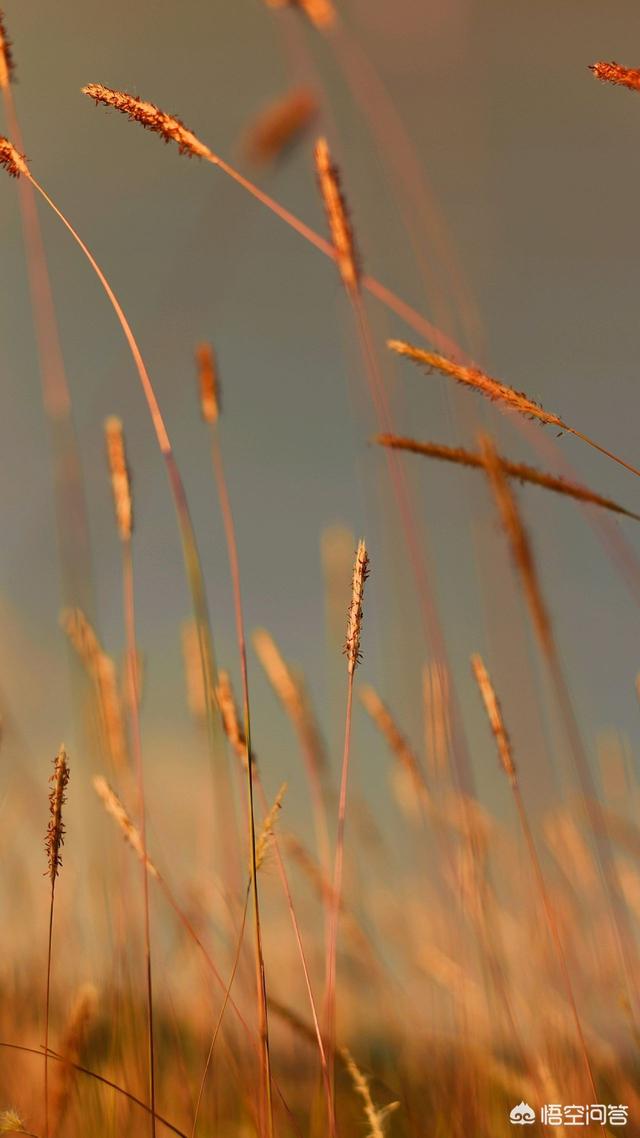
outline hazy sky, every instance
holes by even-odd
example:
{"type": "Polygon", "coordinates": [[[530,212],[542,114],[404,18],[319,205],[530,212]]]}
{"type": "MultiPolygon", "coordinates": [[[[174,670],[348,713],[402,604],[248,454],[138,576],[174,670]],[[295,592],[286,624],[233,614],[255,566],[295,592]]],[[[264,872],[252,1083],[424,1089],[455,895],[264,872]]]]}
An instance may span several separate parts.
{"type": "MultiPolygon", "coordinates": [[[[266,624],[305,671],[323,708],[327,693],[320,534],[336,521],[370,538],[373,567],[362,677],[377,682],[415,735],[419,732],[420,665],[427,655],[384,482],[384,456],[367,442],[373,431],[349,309],[332,265],[211,167],[180,158],[175,150],[80,96],[81,85],[94,80],[133,91],[178,114],[214,149],[243,165],[238,143],[251,115],[302,77],[319,89],[326,108],[324,125],[339,160],[366,267],[432,319],[452,295],[440,235],[446,229],[482,321],[482,334],[471,344],[457,315],[450,328],[484,365],[628,459],[638,462],[638,174],[640,170],[640,96],[596,84],[586,67],[597,58],[640,63],[640,12],[636,3],[569,0],[514,5],[510,0],[337,0],[345,26],[383,80],[413,145],[441,220],[426,231],[421,213],[393,197],[394,143],[381,155],[342,70],[343,57],[289,13],[274,13],[258,0],[25,3],[4,3],[18,69],[17,101],[31,167],[96,252],[120,296],[148,360],[186,482],[204,558],[220,658],[236,670],[226,559],[203,430],[194,393],[193,346],[202,337],[216,341],[224,385],[223,443],[239,536],[248,625],[266,624]],[[436,284],[426,291],[410,245],[406,220],[419,232],[419,254],[436,284]]],[[[110,651],[121,652],[119,563],[102,454],[102,419],[115,411],[125,420],[136,493],[140,639],[148,656],[147,730],[174,740],[184,715],[178,629],[189,609],[170,494],[138,382],[111,310],[84,261],[54,217],[42,217],[85,471],[94,545],[99,623],[110,651]]],[[[7,616],[0,679],[35,746],[69,731],[64,646],[58,628],[59,593],[48,437],[43,417],[15,183],[0,181],[0,374],[3,387],[0,587],[7,616]],[[35,684],[25,697],[25,667],[35,684]]],[[[439,603],[481,781],[492,806],[498,798],[490,742],[467,671],[470,651],[485,651],[499,680],[521,752],[535,772],[542,735],[526,624],[489,496],[477,475],[407,459],[429,541],[439,603]]],[[[632,596],[585,519],[573,506],[528,488],[521,495],[588,743],[614,724],[635,737],[639,618],[632,596]]],[[[408,367],[385,362],[399,431],[445,442],[472,441],[471,407],[513,456],[542,461],[499,414],[408,367]]],[[[311,136],[276,169],[252,173],[269,192],[324,232],[313,172],[311,136]]],[[[640,494],[634,477],[567,437],[558,444],[583,480],[638,510],[640,494]]],[[[286,757],[291,752],[286,729],[274,723],[271,695],[254,665],[256,720],[286,757]]],[[[386,335],[416,336],[372,301],[370,311],[380,352],[386,335]]],[[[625,540],[640,554],[637,524],[622,522],[625,540]]],[[[364,774],[376,781],[384,764],[376,748],[364,774]]],[[[360,738],[370,746],[374,735],[363,723],[360,738]]]]}

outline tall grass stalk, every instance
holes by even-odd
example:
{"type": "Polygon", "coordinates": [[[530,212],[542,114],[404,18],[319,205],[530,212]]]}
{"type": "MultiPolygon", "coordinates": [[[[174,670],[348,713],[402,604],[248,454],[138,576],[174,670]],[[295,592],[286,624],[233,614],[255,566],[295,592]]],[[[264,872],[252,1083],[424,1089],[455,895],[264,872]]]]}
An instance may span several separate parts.
{"type": "Polygon", "coordinates": [[[254,764],[251,741],[251,721],[246,640],[236,531],[226,479],[218,431],[219,404],[216,391],[211,407],[207,408],[203,399],[203,414],[210,427],[212,465],[225,533],[232,585],[237,642],[240,661],[242,689],[249,840],[254,919],[256,984],[258,1007],[258,1018],[261,1048],[262,1127],[268,1138],[273,1138],[273,1114],[271,1060],[269,1038],[266,979],[263,950],[256,854],[256,833],[254,799],[254,764]]]}
{"type": "Polygon", "coordinates": [[[327,954],[325,1008],[327,1041],[326,1053],[330,1084],[332,1117],[335,1117],[335,1063],[336,1041],[336,983],[338,928],[342,897],[348,781],[350,761],[354,678],[360,655],[361,632],[363,613],[362,607],[365,584],[369,571],[369,559],[365,542],[361,540],[357,548],[353,572],[351,599],[348,618],[345,651],[347,658],[347,692],[342,763],[338,809],[338,820],[327,954]]]}
{"type": "Polygon", "coordinates": [[[534,873],[537,888],[549,932],[555,948],[565,990],[575,1026],[579,1047],[584,1063],[589,1086],[594,1102],[598,1102],[598,1093],[566,956],[555,913],[548,891],[520,787],[510,739],[505,726],[500,705],[482,658],[476,654],[472,659],[472,667],[495,740],[501,764],[511,788],[528,854],[534,873]]]}
{"type": "Polygon", "coordinates": [[[487,435],[480,435],[480,448],[486,473],[509,545],[531,619],[532,625],[555,690],[559,710],[579,784],[584,808],[597,852],[613,930],[630,1000],[636,1017],[640,1008],[636,976],[637,952],[603,816],[561,661],[551,620],[543,594],[532,547],[521,517],[518,505],[492,440],[487,435]]]}
{"type": "Polygon", "coordinates": [[[213,696],[216,670],[205,589],[199,553],[185,490],[156,394],[139,346],[119,300],[98,262],[69,220],[32,174],[22,156],[6,139],[0,139],[0,162],[12,175],[26,178],[62,223],[82,252],[101,284],[120,324],[134,362],[147,404],[161,454],[164,460],[176,511],[182,543],[183,557],[197,631],[204,686],[207,697],[208,722],[211,747],[214,751],[220,740],[218,718],[214,715],[213,696]]]}
{"type": "Polygon", "coordinates": [[[54,760],[54,769],[50,779],[49,805],[50,817],[45,840],[50,884],[50,895],[47,952],[45,1008],[44,1073],[44,1102],[45,1138],[49,1138],[49,1109],[48,1054],[50,1019],[50,1006],[54,913],[57,878],[62,864],[61,851],[64,842],[65,828],[63,818],[63,807],[66,801],[66,791],[69,779],[69,767],[65,749],[63,744],[54,760]]]}
{"type": "Polygon", "coordinates": [[[123,604],[126,644],[126,668],[130,733],[137,786],[139,828],[142,854],[141,867],[143,884],[145,972],[147,1012],[148,1078],[151,1111],[150,1126],[152,1138],[156,1135],[156,1100],[153,991],[149,891],[147,864],[146,813],[143,755],[140,722],[139,660],[137,642],[132,536],[133,532],[133,511],[130,477],[126,454],[122,424],[116,418],[110,418],[105,425],[108,463],[112,486],[117,527],[121,547],[123,604]]]}

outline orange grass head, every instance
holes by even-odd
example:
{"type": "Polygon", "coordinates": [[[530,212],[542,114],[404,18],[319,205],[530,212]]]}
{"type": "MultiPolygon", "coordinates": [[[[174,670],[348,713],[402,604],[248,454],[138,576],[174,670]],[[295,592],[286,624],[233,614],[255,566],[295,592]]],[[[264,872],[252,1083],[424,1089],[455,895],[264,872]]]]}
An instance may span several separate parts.
{"type": "Polygon", "coordinates": [[[360,645],[363,614],[363,604],[365,584],[369,574],[369,558],[364,540],[360,540],[356,553],[353,571],[352,586],[352,596],[348,614],[347,631],[344,653],[347,657],[349,675],[353,675],[361,657],[360,645]]]}
{"type": "Polygon", "coordinates": [[[264,109],[250,125],[246,135],[244,147],[249,159],[255,163],[267,163],[276,161],[296,142],[310,125],[318,113],[318,102],[312,91],[305,88],[298,88],[264,109]]]}
{"type": "Polygon", "coordinates": [[[212,424],[218,421],[221,408],[219,373],[215,353],[211,344],[203,342],[196,349],[196,361],[198,373],[201,413],[205,422],[212,424]]]}
{"type": "Polygon", "coordinates": [[[50,817],[45,840],[45,845],[48,861],[48,875],[53,883],[58,875],[62,863],[61,856],[61,848],[64,843],[65,828],[63,821],[63,807],[66,801],[66,791],[70,773],[65,749],[62,745],[54,761],[54,771],[50,778],[49,806],[50,812],[50,817]]]}
{"type": "Polygon", "coordinates": [[[348,290],[356,293],[360,280],[360,266],[352,227],[343,193],[341,187],[339,171],[333,163],[326,139],[320,138],[316,144],[314,155],[319,187],[324,203],[339,270],[344,283],[348,290]]]}
{"type": "Polygon", "coordinates": [[[512,783],[516,783],[516,770],[510,741],[503,718],[500,703],[484,663],[479,654],[474,654],[471,658],[472,669],[482,698],[487,716],[496,741],[499,757],[506,775],[512,783]]]}
{"type": "Polygon", "coordinates": [[[0,137],[0,163],[7,171],[11,177],[18,177],[21,175],[28,175],[29,171],[25,159],[8,139],[4,137],[0,137]]]}
{"type": "Polygon", "coordinates": [[[590,69],[598,80],[625,87],[631,90],[640,91],[640,69],[635,69],[627,68],[613,61],[609,62],[600,61],[590,65],[590,69]]]}
{"type": "Polygon", "coordinates": [[[93,786],[106,811],[113,819],[120,830],[125,840],[136,854],[141,862],[146,865],[147,870],[152,877],[158,878],[159,874],[155,866],[145,851],[141,833],[131,819],[125,807],[106,779],[99,775],[93,778],[93,786]]]}
{"type": "Polygon", "coordinates": [[[131,538],[133,525],[133,516],[130,473],[128,467],[122,421],[115,416],[110,416],[105,422],[105,434],[108,464],[111,480],[116,520],[121,541],[127,541],[131,538]]]}
{"type": "Polygon", "coordinates": [[[0,1133],[16,1133],[21,1134],[25,1133],[25,1122],[19,1113],[15,1110],[11,1108],[0,1112],[0,1133]]]}
{"type": "Polygon", "coordinates": [[[476,368],[463,365],[441,355],[417,347],[406,342],[391,339],[387,341],[388,348],[403,357],[432,371],[437,371],[468,388],[472,388],[492,401],[497,401],[519,413],[544,423],[554,425],[562,429],[567,427],[558,416],[546,410],[524,393],[516,390],[476,368]]]}
{"type": "Polygon", "coordinates": [[[82,93],[93,99],[96,103],[116,109],[133,121],[138,122],[145,128],[159,135],[166,142],[176,142],[181,154],[200,157],[211,157],[209,150],[177,117],[167,114],[151,103],[142,100],[125,92],[118,91],[99,84],[89,84],[82,89],[82,93]]]}
{"type": "Polygon", "coordinates": [[[12,52],[11,42],[7,34],[4,17],[4,13],[0,9],[0,89],[5,89],[14,81],[15,73],[15,65],[12,52]]]}

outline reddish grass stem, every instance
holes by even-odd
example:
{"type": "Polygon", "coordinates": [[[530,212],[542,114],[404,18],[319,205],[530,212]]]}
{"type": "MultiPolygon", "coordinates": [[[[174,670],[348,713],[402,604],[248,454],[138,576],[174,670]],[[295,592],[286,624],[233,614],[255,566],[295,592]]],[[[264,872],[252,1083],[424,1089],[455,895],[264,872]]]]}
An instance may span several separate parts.
{"type": "Polygon", "coordinates": [[[636,973],[636,949],[615,864],[587,756],[565,676],[552,624],[540,583],[532,546],[522,521],[516,500],[491,439],[483,434],[480,438],[480,447],[487,476],[511,551],[536,636],[554,687],[559,711],[579,784],[584,808],[593,837],[618,952],[634,1014],[638,1016],[639,1000],[636,973]]]}
{"type": "Polygon", "coordinates": [[[273,1118],[272,1083],[268,1020],[266,978],[263,951],[256,855],[256,835],[254,801],[254,783],[248,674],[246,643],[236,532],[217,430],[215,421],[211,426],[211,437],[212,461],[225,533],[233,591],[236,632],[241,668],[247,785],[248,817],[255,934],[255,951],[259,1028],[261,1047],[262,1124],[268,1138],[273,1138],[273,1118]]]}
{"type": "Polygon", "coordinates": [[[166,427],[152,383],[136,339],[122,307],[106,276],[88,247],[68,219],[31,173],[22,159],[16,172],[26,177],[66,228],[88,261],[101,284],[113,308],[130,350],[150,413],[158,444],[166,466],[180,528],[185,566],[198,633],[198,639],[205,690],[207,694],[208,722],[212,741],[216,735],[211,696],[214,686],[215,666],[206,598],[198,549],[183,482],[177,466],[166,427]]]}
{"type": "Polygon", "coordinates": [[[348,617],[346,640],[344,652],[347,657],[347,694],[341,776],[338,809],[338,822],[327,948],[325,1008],[327,1039],[326,1052],[331,1098],[331,1116],[335,1118],[336,995],[337,951],[339,918],[342,900],[347,797],[350,760],[354,679],[356,669],[360,659],[360,648],[363,611],[362,607],[365,584],[369,571],[369,560],[365,542],[360,540],[354,563],[351,600],[348,617]]]}
{"type": "Polygon", "coordinates": [[[129,700],[129,710],[133,755],[136,772],[138,800],[138,813],[143,856],[141,867],[143,883],[145,967],[147,1014],[148,1070],[151,1113],[150,1119],[151,1137],[155,1138],[156,1130],[155,1124],[156,1102],[153,996],[149,888],[149,877],[147,868],[146,811],[143,761],[139,711],[138,657],[136,631],[133,563],[131,537],[122,541],[123,581],[123,596],[127,650],[127,669],[129,700]]]}
{"type": "MultiPolygon", "coordinates": [[[[76,1062],[67,1056],[60,1054],[49,1048],[45,1048],[45,1057],[70,1067],[77,1072],[86,1076],[113,1091],[146,1113],[150,1114],[150,1107],[141,1099],[115,1082],[83,1065],[76,1062]]],[[[10,1050],[43,1058],[42,1050],[23,1045],[5,1041],[0,1041],[0,1047],[10,1050]]],[[[187,1134],[161,1115],[156,1113],[156,1120],[180,1138],[190,1138],[187,1134]]]]}

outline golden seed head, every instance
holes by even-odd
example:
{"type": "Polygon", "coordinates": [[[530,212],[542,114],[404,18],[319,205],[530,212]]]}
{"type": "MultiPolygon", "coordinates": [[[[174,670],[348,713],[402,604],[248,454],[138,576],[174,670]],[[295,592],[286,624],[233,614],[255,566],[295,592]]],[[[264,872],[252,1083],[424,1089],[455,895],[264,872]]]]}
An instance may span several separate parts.
{"type": "Polygon", "coordinates": [[[358,690],[361,702],[386,741],[391,752],[409,776],[413,790],[422,798],[425,791],[424,782],[419,762],[412,748],[394,719],[389,709],[372,686],[364,685],[358,690]]]}
{"type": "Polygon", "coordinates": [[[133,515],[130,472],[128,468],[122,422],[119,418],[112,416],[105,421],[104,426],[109,470],[111,479],[117,525],[119,534],[122,541],[130,541],[133,525],[133,515]]]}
{"type": "MultiPolygon", "coordinates": [[[[500,455],[500,462],[505,474],[511,479],[516,479],[521,482],[535,485],[584,503],[593,504],[617,513],[640,520],[640,516],[628,510],[614,501],[580,484],[538,469],[527,464],[514,462],[500,455]]],[[[377,444],[389,448],[417,454],[472,468],[481,469],[485,466],[481,454],[458,447],[454,447],[390,434],[380,434],[373,439],[377,444]]]]}
{"type": "Polygon", "coordinates": [[[264,629],[257,629],[253,635],[253,641],[257,654],[271,684],[282,704],[296,725],[300,725],[305,712],[301,691],[291,671],[270,634],[264,629]]]}
{"type": "Polygon", "coordinates": [[[316,144],[314,155],[318,182],[324,203],[339,270],[346,288],[354,292],[358,289],[360,277],[360,269],[353,231],[340,183],[339,173],[332,161],[327,140],[321,137],[316,144]]]}
{"type": "Polygon", "coordinates": [[[241,725],[237,709],[230,676],[226,670],[220,670],[218,674],[218,681],[215,691],[216,698],[220,712],[224,731],[237,757],[246,765],[247,759],[247,743],[245,733],[241,725]]]}
{"type": "Polygon", "coordinates": [[[326,903],[331,904],[338,902],[340,910],[344,910],[344,898],[337,898],[333,885],[321,869],[314,858],[305,846],[294,836],[290,834],[286,836],[287,848],[291,856],[313,886],[319,898],[326,903]]]}
{"type": "Polygon", "coordinates": [[[271,808],[264,820],[259,837],[256,843],[256,869],[259,870],[264,862],[273,839],[276,820],[282,808],[283,800],[287,790],[286,782],[281,785],[271,808]]]}
{"type": "Polygon", "coordinates": [[[177,144],[181,154],[192,156],[212,158],[210,151],[178,118],[162,111],[156,106],[127,93],[108,88],[100,84],[89,84],[82,89],[82,93],[89,96],[98,104],[113,108],[128,116],[133,121],[138,122],[145,128],[161,136],[166,143],[172,141],[177,144]]]}
{"type": "Polygon", "coordinates": [[[219,375],[215,353],[211,344],[202,342],[196,349],[196,359],[198,371],[201,410],[204,421],[212,424],[218,420],[221,408],[219,375]]]}
{"type": "Polygon", "coordinates": [[[494,444],[488,436],[480,435],[480,448],[484,466],[499,512],[503,528],[511,548],[513,560],[521,578],[524,592],[538,633],[547,651],[552,648],[553,640],[550,622],[539,581],[533,550],[519,510],[517,502],[494,444]]]}
{"type": "Polygon", "coordinates": [[[631,90],[640,91],[640,70],[627,68],[613,61],[609,62],[600,61],[590,65],[590,69],[598,80],[625,87],[631,90]]]}
{"type": "Polygon", "coordinates": [[[93,677],[96,684],[100,718],[100,726],[109,758],[114,769],[121,773],[127,766],[127,741],[119,688],[117,670],[113,659],[102,651],[96,658],[93,671],[93,677]]]}
{"type": "Polygon", "coordinates": [[[313,712],[303,679],[288,665],[270,634],[264,629],[257,629],[253,635],[253,643],[257,654],[271,684],[284,709],[298,733],[307,759],[318,773],[327,765],[323,741],[313,712]]]}
{"type": "Polygon", "coordinates": [[[24,1133],[25,1122],[16,1110],[12,1109],[8,1109],[0,1112],[0,1133],[24,1133]]]}
{"type": "Polygon", "coordinates": [[[421,349],[403,341],[389,340],[386,345],[396,353],[431,370],[436,370],[465,386],[474,389],[493,401],[497,401],[526,416],[565,429],[567,425],[556,415],[548,412],[524,394],[493,378],[476,368],[461,365],[441,355],[421,349]]]}
{"type": "Polygon", "coordinates": [[[5,89],[14,81],[15,73],[15,66],[13,58],[11,42],[7,34],[4,17],[4,13],[0,9],[0,89],[5,89]]]}
{"type": "Polygon", "coordinates": [[[103,776],[96,776],[93,780],[94,789],[103,803],[106,811],[115,821],[122,833],[125,839],[145,866],[150,875],[157,878],[159,874],[155,866],[149,857],[145,855],[141,834],[131,819],[124,805],[103,776]]]}
{"type": "Polygon", "coordinates": [[[510,741],[503,719],[500,704],[483,661],[479,654],[474,654],[471,659],[472,667],[485,708],[490,725],[496,741],[499,757],[506,774],[512,783],[516,783],[516,768],[514,763],[510,741]]]}
{"type": "Polygon", "coordinates": [[[98,659],[104,653],[96,633],[85,614],[78,607],[76,609],[66,609],[61,613],[60,622],[72,645],[90,674],[95,675],[98,659]]]}
{"type": "Polygon", "coordinates": [[[66,790],[70,775],[66,750],[62,746],[53,761],[54,769],[50,779],[49,803],[50,817],[45,840],[45,845],[48,861],[48,875],[53,883],[58,875],[62,863],[60,851],[64,841],[65,830],[62,813],[63,807],[66,801],[66,790]]]}
{"type": "Polygon", "coordinates": [[[20,154],[11,142],[6,137],[0,137],[0,165],[4,167],[11,177],[18,177],[22,175],[28,175],[29,171],[24,156],[20,154]]]}
{"type": "Polygon", "coordinates": [[[361,657],[360,647],[363,612],[363,603],[365,583],[369,574],[369,559],[364,540],[360,540],[356,553],[353,571],[352,586],[352,596],[348,614],[347,631],[344,653],[347,657],[349,674],[353,675],[361,657]]]}
{"type": "Polygon", "coordinates": [[[255,163],[268,163],[277,160],[304,132],[316,116],[318,111],[318,103],[313,93],[305,88],[299,88],[289,93],[285,97],[270,105],[257,116],[248,129],[244,145],[248,158],[255,163]]]}
{"type": "Polygon", "coordinates": [[[389,1115],[399,1108],[400,1102],[394,1101],[382,1108],[377,1108],[374,1103],[368,1081],[356,1064],[348,1048],[342,1047],[341,1052],[346,1068],[350,1075],[355,1090],[363,1102],[364,1112],[369,1128],[369,1138],[384,1138],[386,1126],[386,1121],[389,1115]]]}

